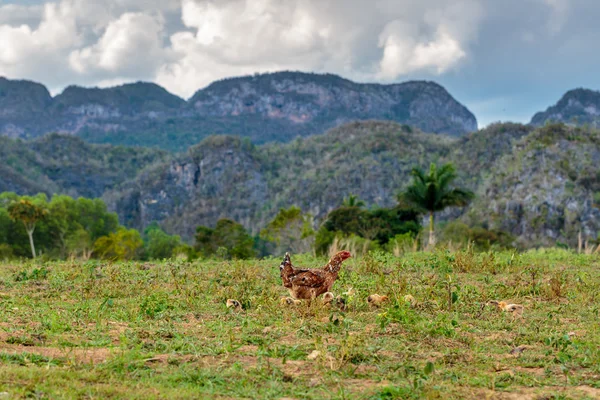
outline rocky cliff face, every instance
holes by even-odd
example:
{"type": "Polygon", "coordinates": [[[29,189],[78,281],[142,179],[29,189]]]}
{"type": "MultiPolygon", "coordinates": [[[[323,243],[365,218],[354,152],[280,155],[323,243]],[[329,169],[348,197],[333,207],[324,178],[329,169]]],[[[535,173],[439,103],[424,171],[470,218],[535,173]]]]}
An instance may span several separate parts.
{"type": "Polygon", "coordinates": [[[532,125],[540,126],[548,122],[561,122],[574,125],[582,125],[587,124],[594,127],[600,126],[600,92],[581,88],[569,91],[560,99],[556,105],[550,107],[544,112],[539,112],[534,115],[531,121],[532,125]]]}
{"type": "Polygon", "coordinates": [[[296,205],[319,220],[332,210],[340,205],[344,197],[354,192],[371,205],[388,206],[394,205],[396,192],[409,182],[409,171],[416,165],[426,166],[429,160],[440,159],[454,141],[450,137],[427,135],[396,123],[367,121],[347,124],[320,135],[286,144],[255,146],[238,138],[223,136],[211,137],[195,147],[186,155],[142,174],[123,197],[108,196],[114,199],[113,205],[120,215],[131,215],[130,223],[140,228],[155,220],[163,223],[170,230],[190,239],[198,225],[214,225],[219,218],[230,217],[242,223],[253,233],[257,233],[270,221],[280,208],[296,205]]]}
{"type": "Polygon", "coordinates": [[[334,75],[323,75],[286,72],[223,80],[212,84],[205,89],[197,92],[189,101],[200,115],[223,117],[251,115],[284,120],[294,124],[304,124],[317,123],[323,128],[329,128],[354,119],[380,119],[391,120],[414,126],[426,132],[460,135],[477,129],[476,118],[463,106],[454,100],[444,88],[432,82],[411,82],[389,85],[367,84],[358,84],[334,75]]]}
{"type": "Polygon", "coordinates": [[[600,137],[598,132],[579,128],[570,128],[560,124],[547,126],[532,133],[516,143],[514,150],[496,163],[492,175],[479,189],[477,199],[469,211],[467,218],[474,222],[485,224],[492,228],[510,232],[522,246],[551,246],[561,243],[576,245],[580,231],[585,240],[596,241],[600,227],[600,175],[596,172],[600,157],[600,137]]]}
{"type": "Polygon", "coordinates": [[[586,240],[595,240],[600,229],[600,178],[594,166],[600,162],[600,137],[597,131],[560,125],[550,125],[539,129],[517,124],[496,124],[460,139],[422,134],[391,122],[355,122],[331,130],[325,134],[290,143],[254,146],[237,138],[215,137],[201,143],[189,154],[143,174],[129,193],[114,204],[120,215],[133,215],[132,224],[140,228],[155,220],[164,224],[169,230],[191,239],[197,225],[213,226],[220,217],[231,217],[241,222],[255,234],[282,208],[296,205],[319,220],[341,204],[343,198],[352,193],[365,200],[369,206],[390,206],[396,203],[396,194],[410,182],[410,170],[415,166],[427,167],[430,162],[452,162],[458,166],[459,183],[477,192],[477,200],[466,210],[453,209],[440,218],[463,218],[469,223],[511,233],[523,247],[564,243],[576,245],[579,231],[586,240]]]}
{"type": "Polygon", "coordinates": [[[146,171],[140,175],[133,189],[127,191],[124,196],[116,196],[110,207],[117,209],[127,223],[134,226],[145,226],[151,221],[161,221],[168,230],[176,232],[184,232],[186,237],[192,236],[197,226],[208,221],[214,223],[221,218],[231,218],[248,226],[252,225],[254,216],[268,200],[268,191],[266,179],[253,146],[236,138],[225,136],[214,136],[193,148],[184,156],[146,171]]]}
{"type": "Polygon", "coordinates": [[[48,109],[52,103],[52,98],[49,92],[43,85],[29,81],[19,80],[9,80],[0,76],[0,134],[15,138],[21,138],[35,136],[38,132],[36,122],[48,117],[48,109]]]}
{"type": "Polygon", "coordinates": [[[286,142],[296,137],[322,133],[326,130],[352,120],[379,119],[395,121],[416,127],[426,132],[460,135],[477,129],[476,118],[442,87],[432,82],[411,82],[390,85],[358,84],[336,76],[287,72],[281,72],[219,81],[199,91],[187,102],[154,84],[140,82],[107,89],[70,87],[53,99],[42,85],[23,81],[0,80],[0,134],[23,138],[32,138],[51,132],[75,134],[89,141],[103,143],[157,146],[173,150],[184,150],[211,134],[234,134],[248,137],[255,143],[274,141],[286,142]]]}
{"type": "Polygon", "coordinates": [[[258,233],[279,209],[295,205],[314,216],[317,222],[338,206],[347,195],[356,194],[371,207],[395,205],[396,194],[410,182],[410,170],[415,166],[427,168],[430,162],[452,162],[457,165],[460,185],[476,190],[477,198],[467,210],[454,209],[440,218],[462,218],[473,225],[481,225],[511,233],[523,247],[564,243],[576,246],[579,232],[585,240],[596,240],[600,225],[600,177],[596,167],[600,161],[600,133],[588,127],[570,127],[560,124],[535,128],[518,124],[497,124],[462,138],[425,134],[394,122],[361,121],[342,125],[323,134],[282,144],[274,143],[258,146],[245,139],[223,135],[210,137],[184,154],[173,156],[154,150],[88,144],[72,136],[51,135],[29,142],[0,138],[0,191],[62,193],[92,197],[101,195],[127,225],[140,229],[157,220],[169,231],[190,240],[198,225],[213,226],[219,218],[231,218],[240,222],[253,233],[258,233]]]}

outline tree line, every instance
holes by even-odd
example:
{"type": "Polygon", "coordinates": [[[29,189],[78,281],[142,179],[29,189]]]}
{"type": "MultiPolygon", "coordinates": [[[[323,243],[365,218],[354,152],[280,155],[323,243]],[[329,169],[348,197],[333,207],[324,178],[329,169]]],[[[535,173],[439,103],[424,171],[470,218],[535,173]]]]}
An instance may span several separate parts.
{"type": "Polygon", "coordinates": [[[134,229],[129,229],[119,224],[117,214],[107,210],[107,206],[101,199],[75,198],[65,195],[55,195],[49,200],[44,193],[33,196],[20,196],[11,192],[0,193],[0,259],[21,258],[35,258],[41,256],[48,259],[65,259],[71,257],[86,259],[93,257],[120,260],[154,258],[170,258],[177,246],[184,246],[179,237],[166,234],[157,224],[152,224],[142,234],[134,229]]]}
{"type": "Polygon", "coordinates": [[[413,246],[421,230],[422,215],[429,215],[429,246],[435,245],[435,213],[451,206],[465,206],[474,196],[472,192],[451,186],[457,175],[451,164],[439,167],[432,163],[427,173],[418,168],[412,170],[413,182],[397,198],[397,204],[390,208],[367,208],[365,203],[355,195],[349,194],[338,208],[332,210],[317,229],[311,215],[294,206],[281,210],[258,235],[252,236],[241,224],[229,219],[220,219],[214,227],[198,226],[193,245],[186,244],[179,236],[167,234],[155,221],[142,232],[119,225],[117,214],[108,211],[105,203],[100,199],[74,198],[64,195],[55,195],[49,200],[46,195],[22,196],[10,192],[0,193],[0,259],[43,256],[52,259],[62,259],[73,257],[87,259],[91,257],[115,260],[148,259],[214,257],[222,259],[244,259],[282,253],[288,251],[295,253],[312,252],[325,255],[332,247],[347,248],[358,252],[379,249],[395,252],[402,247],[413,246]]]}

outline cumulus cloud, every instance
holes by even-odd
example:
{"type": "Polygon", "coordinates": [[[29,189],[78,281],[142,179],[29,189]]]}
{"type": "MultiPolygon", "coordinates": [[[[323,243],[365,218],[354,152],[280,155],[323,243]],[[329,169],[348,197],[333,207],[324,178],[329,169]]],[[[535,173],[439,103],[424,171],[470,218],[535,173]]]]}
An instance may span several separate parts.
{"type": "Polygon", "coordinates": [[[38,27],[34,29],[24,24],[17,26],[4,25],[0,26],[0,36],[2,39],[0,42],[0,60],[3,64],[14,65],[28,56],[40,51],[47,52],[55,51],[72,46],[77,44],[79,40],[76,29],[74,16],[71,8],[64,4],[59,5],[57,4],[49,3],[44,6],[43,17],[38,27]]]}
{"type": "Polygon", "coordinates": [[[424,69],[431,69],[440,74],[458,63],[466,54],[458,41],[442,30],[438,31],[435,38],[425,43],[414,42],[402,33],[406,30],[401,26],[398,28],[396,21],[389,24],[380,37],[379,46],[383,48],[383,56],[381,61],[379,74],[382,78],[393,79],[400,75],[424,69]]]}
{"type": "Polygon", "coordinates": [[[94,45],[72,51],[69,56],[69,65],[76,72],[83,75],[90,74],[114,76],[128,76],[132,78],[152,79],[157,67],[164,62],[166,51],[163,47],[163,22],[162,18],[140,13],[125,13],[116,20],[109,23],[100,39],[94,45]]]}
{"type": "MultiPolygon", "coordinates": [[[[286,69],[337,73],[354,80],[388,82],[411,79],[433,79],[465,93],[468,102],[470,90],[474,104],[482,104],[486,90],[499,99],[509,98],[506,81],[517,80],[521,88],[543,76],[539,71],[559,77],[561,68],[559,55],[571,58],[564,63],[571,63],[575,53],[595,45],[595,35],[600,6],[590,0],[509,0],[502,2],[478,0],[317,0],[122,0],[33,0],[26,3],[0,4],[0,75],[42,81],[55,92],[69,84],[98,85],[103,86],[141,79],[155,81],[178,95],[189,97],[199,88],[223,77],[286,69]],[[552,56],[553,64],[542,62],[552,56]]],[[[588,54],[586,60],[592,65],[597,57],[588,54]]]]}
{"type": "Polygon", "coordinates": [[[466,57],[470,43],[476,38],[477,27],[483,15],[479,3],[473,0],[448,1],[424,0],[418,4],[408,1],[380,1],[370,5],[360,1],[329,0],[291,0],[284,3],[277,0],[228,0],[224,1],[196,0],[182,0],[182,21],[189,30],[171,35],[171,45],[180,58],[160,68],[157,81],[188,96],[195,89],[186,84],[194,82],[192,86],[203,86],[214,80],[228,75],[284,69],[296,69],[337,72],[356,79],[379,79],[392,80],[414,71],[424,71],[440,74],[455,66],[466,57]]]}
{"type": "Polygon", "coordinates": [[[8,4],[0,6],[0,75],[12,78],[24,78],[44,82],[54,93],[72,83],[92,85],[108,80],[153,79],[159,64],[166,62],[166,53],[159,50],[165,45],[166,37],[162,31],[166,18],[172,18],[175,12],[179,19],[179,0],[158,1],[110,0],[101,3],[93,0],[62,0],[43,4],[23,5],[8,4]]]}

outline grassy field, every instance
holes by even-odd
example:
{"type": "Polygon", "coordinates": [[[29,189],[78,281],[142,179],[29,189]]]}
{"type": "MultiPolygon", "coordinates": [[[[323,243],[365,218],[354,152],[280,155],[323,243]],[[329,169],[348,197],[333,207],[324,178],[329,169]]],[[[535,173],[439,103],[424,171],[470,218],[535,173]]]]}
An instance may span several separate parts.
{"type": "MultiPolygon", "coordinates": [[[[347,295],[347,311],[330,308],[317,301],[296,306],[282,306],[279,299],[287,294],[280,282],[278,267],[280,260],[131,263],[82,262],[44,263],[5,263],[0,266],[0,398],[304,398],[373,398],[420,398],[533,399],[600,398],[600,331],[599,327],[600,257],[558,250],[472,254],[439,250],[431,253],[416,253],[397,258],[381,253],[346,261],[333,291],[339,295],[351,288],[357,293],[347,295]],[[485,305],[490,300],[508,300],[525,306],[522,319],[485,305]],[[371,309],[364,299],[373,292],[391,297],[381,309],[371,309]],[[237,312],[224,306],[228,297],[241,301],[244,310],[237,312]],[[412,304],[403,300],[408,293],[417,301],[412,304]]],[[[318,267],[326,261],[306,256],[291,257],[295,266],[318,267]]]]}

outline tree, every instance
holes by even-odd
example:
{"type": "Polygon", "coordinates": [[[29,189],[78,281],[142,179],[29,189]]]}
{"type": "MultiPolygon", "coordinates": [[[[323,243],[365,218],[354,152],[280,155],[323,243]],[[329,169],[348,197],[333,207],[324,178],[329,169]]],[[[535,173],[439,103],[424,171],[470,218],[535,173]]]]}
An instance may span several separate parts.
{"type": "Polygon", "coordinates": [[[148,226],[145,231],[145,244],[147,256],[151,259],[160,259],[171,258],[175,249],[181,245],[181,241],[180,236],[174,235],[170,235],[163,231],[157,223],[154,222],[148,226]]]}
{"type": "Polygon", "coordinates": [[[68,252],[72,256],[80,257],[85,260],[89,260],[93,251],[93,242],[89,233],[82,228],[79,228],[68,235],[65,240],[65,245],[68,252]]]}
{"type": "Polygon", "coordinates": [[[138,231],[134,229],[128,229],[121,227],[114,233],[99,238],[94,244],[94,253],[101,258],[115,260],[130,260],[134,258],[138,255],[138,251],[143,245],[142,239],[138,231]]]}
{"type": "Polygon", "coordinates": [[[93,248],[93,244],[99,237],[106,236],[113,232],[116,232],[119,226],[116,214],[108,212],[105,203],[100,199],[73,198],[66,195],[54,195],[48,204],[49,215],[37,229],[42,234],[48,255],[51,251],[55,255],[64,258],[67,254],[88,258],[93,248]]]}
{"type": "Polygon", "coordinates": [[[10,217],[8,211],[4,208],[0,207],[0,244],[8,244],[8,233],[11,227],[14,223],[10,217]]]}
{"type": "Polygon", "coordinates": [[[119,227],[118,217],[116,213],[107,211],[107,207],[103,200],[97,199],[77,198],[76,203],[77,221],[81,227],[89,233],[92,240],[95,241],[100,237],[116,231],[119,227]]]}
{"type": "Polygon", "coordinates": [[[457,206],[462,207],[466,206],[474,196],[474,193],[465,189],[453,188],[451,185],[457,176],[453,164],[446,164],[438,169],[435,163],[431,163],[428,174],[419,168],[413,168],[412,173],[413,180],[411,184],[404,192],[400,194],[398,199],[401,203],[405,202],[423,212],[429,213],[429,239],[428,244],[432,247],[435,243],[434,222],[435,216],[435,212],[441,211],[448,207],[453,207],[457,206]]]}
{"type": "MultiPolygon", "coordinates": [[[[72,235],[79,227],[77,223],[77,218],[76,201],[68,195],[54,195],[48,204],[49,216],[45,221],[45,225],[47,225],[47,232],[52,239],[51,247],[55,249],[61,257],[64,257],[67,250],[72,250],[67,248],[67,237],[72,235]]],[[[74,244],[72,239],[70,245],[74,244]]]]}
{"type": "Polygon", "coordinates": [[[197,228],[195,249],[199,251],[205,256],[209,256],[217,254],[225,258],[247,259],[255,256],[254,245],[254,240],[246,231],[242,225],[230,219],[219,219],[214,229],[202,226],[197,228]]]}
{"type": "Polygon", "coordinates": [[[307,252],[311,249],[314,238],[314,231],[312,227],[312,216],[309,214],[304,215],[299,207],[293,206],[288,209],[280,209],[278,213],[274,218],[260,234],[261,238],[276,244],[275,254],[279,254],[285,251],[290,251],[294,253],[302,253],[307,252]]]}
{"type": "Polygon", "coordinates": [[[8,212],[12,220],[17,221],[21,221],[24,225],[28,235],[33,259],[36,257],[33,235],[37,223],[47,215],[47,211],[43,206],[36,204],[32,201],[26,198],[22,198],[19,200],[11,203],[8,208],[8,212]]]}
{"type": "Polygon", "coordinates": [[[334,242],[335,238],[346,238],[354,236],[366,239],[380,245],[385,245],[397,235],[407,234],[416,235],[420,231],[419,218],[419,212],[414,209],[400,206],[392,208],[377,208],[373,210],[365,210],[354,206],[350,207],[342,206],[330,212],[315,236],[315,250],[318,255],[327,253],[329,246],[334,242]]]}
{"type": "Polygon", "coordinates": [[[349,196],[343,200],[342,206],[347,207],[356,207],[361,208],[366,206],[366,204],[363,200],[359,199],[357,195],[351,194],[349,194],[349,196]]]}

